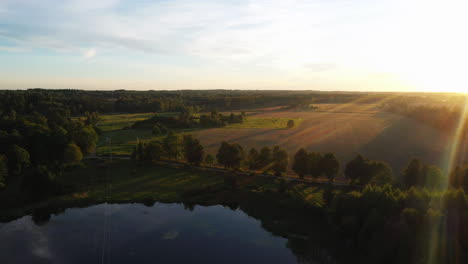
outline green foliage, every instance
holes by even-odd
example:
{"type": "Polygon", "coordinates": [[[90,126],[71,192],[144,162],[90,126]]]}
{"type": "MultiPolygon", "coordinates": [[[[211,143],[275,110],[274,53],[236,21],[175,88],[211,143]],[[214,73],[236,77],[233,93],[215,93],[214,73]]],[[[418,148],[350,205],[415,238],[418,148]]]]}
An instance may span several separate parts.
{"type": "Polygon", "coordinates": [[[254,170],[259,169],[259,155],[258,151],[254,148],[251,148],[247,156],[246,162],[248,167],[250,170],[254,170]]]}
{"type": "Polygon", "coordinates": [[[320,161],[320,166],[324,174],[331,182],[337,174],[339,170],[339,162],[334,153],[326,153],[322,158],[320,161]]]}
{"type": "Polygon", "coordinates": [[[445,184],[445,177],[441,169],[436,166],[432,165],[425,165],[424,168],[424,182],[426,187],[432,189],[442,189],[446,187],[445,184]]]}
{"type": "Polygon", "coordinates": [[[468,191],[468,165],[464,165],[466,166],[458,166],[454,169],[450,175],[449,180],[450,185],[454,188],[463,188],[467,193],[468,191]]]}
{"type": "Polygon", "coordinates": [[[371,164],[372,176],[370,183],[377,185],[381,185],[382,186],[388,184],[393,184],[394,180],[393,171],[389,164],[388,164],[384,162],[373,161],[371,164]]]}
{"type": "Polygon", "coordinates": [[[66,145],[63,156],[65,164],[66,163],[75,163],[81,161],[83,157],[81,150],[76,144],[71,143],[66,145]]]}
{"type": "Polygon", "coordinates": [[[18,175],[22,173],[24,169],[30,165],[30,157],[29,153],[26,149],[22,148],[17,145],[12,145],[8,153],[8,171],[13,175],[18,175]]]}
{"type": "Polygon", "coordinates": [[[437,166],[424,164],[418,159],[413,159],[405,170],[403,176],[403,182],[406,188],[417,187],[425,187],[431,189],[442,189],[446,187],[445,180],[445,176],[441,170],[437,166]]]}
{"type": "Polygon", "coordinates": [[[97,127],[97,126],[101,119],[100,118],[98,113],[96,112],[85,112],[85,119],[86,117],[85,124],[86,126],[97,127]]]}
{"type": "Polygon", "coordinates": [[[88,126],[84,126],[80,127],[77,127],[74,131],[73,130],[71,135],[72,141],[73,141],[79,146],[82,152],[82,153],[87,154],[94,152],[96,145],[98,137],[97,133],[95,131],[92,127],[88,126]]]}
{"type": "Polygon", "coordinates": [[[273,163],[272,168],[276,175],[280,175],[285,172],[286,172],[288,166],[289,160],[287,152],[283,149],[280,149],[279,146],[275,146],[273,150],[273,163]]]}
{"type": "Polygon", "coordinates": [[[355,159],[351,160],[346,166],[345,171],[345,176],[349,179],[354,183],[362,185],[365,185],[370,183],[380,185],[390,184],[393,183],[393,173],[391,168],[388,164],[381,162],[368,160],[360,155],[357,155],[355,159]]]}
{"type": "Polygon", "coordinates": [[[181,143],[180,136],[171,131],[170,131],[166,137],[164,138],[162,143],[164,151],[166,152],[167,156],[176,160],[178,159],[181,153],[181,143]]]}
{"type": "Polygon", "coordinates": [[[204,162],[209,165],[211,165],[215,163],[215,159],[213,155],[211,154],[207,154],[205,158],[205,161],[204,162]]]}
{"type": "Polygon", "coordinates": [[[403,183],[407,189],[408,188],[415,186],[422,186],[423,180],[423,167],[424,167],[422,163],[419,159],[415,158],[410,161],[410,162],[404,172],[403,177],[403,183]]]}
{"type": "Polygon", "coordinates": [[[184,135],[183,142],[183,149],[185,157],[188,163],[196,165],[200,165],[203,160],[204,154],[204,149],[202,145],[200,144],[199,140],[195,138],[190,134],[186,135],[184,135]]]}
{"type": "Polygon", "coordinates": [[[312,177],[320,177],[323,172],[321,165],[322,156],[320,153],[310,152],[307,157],[308,167],[308,174],[312,177]]]}
{"type": "Polygon", "coordinates": [[[300,176],[300,178],[303,178],[309,171],[308,165],[309,161],[309,156],[305,149],[301,148],[296,153],[294,157],[292,168],[294,172],[300,176]]]}
{"type": "Polygon", "coordinates": [[[268,166],[273,160],[272,152],[271,148],[270,148],[266,146],[262,147],[259,154],[258,163],[259,168],[263,168],[268,166]]]}
{"type": "Polygon", "coordinates": [[[241,146],[235,143],[230,143],[223,141],[220,147],[216,156],[217,162],[227,168],[239,168],[244,158],[244,155],[243,150],[241,146]]]}
{"type": "Polygon", "coordinates": [[[132,153],[132,160],[137,161],[142,161],[155,162],[161,159],[161,157],[165,154],[161,143],[157,141],[153,141],[145,144],[140,141],[139,141],[137,145],[135,147],[133,152],[132,153]]]}
{"type": "Polygon", "coordinates": [[[5,186],[6,182],[6,180],[8,177],[8,166],[7,159],[5,155],[0,155],[0,189],[1,189],[5,186]]]}
{"type": "Polygon", "coordinates": [[[160,159],[163,154],[163,149],[162,144],[156,141],[152,141],[154,142],[150,142],[144,145],[143,150],[143,160],[153,162],[160,160],[160,159]]]}

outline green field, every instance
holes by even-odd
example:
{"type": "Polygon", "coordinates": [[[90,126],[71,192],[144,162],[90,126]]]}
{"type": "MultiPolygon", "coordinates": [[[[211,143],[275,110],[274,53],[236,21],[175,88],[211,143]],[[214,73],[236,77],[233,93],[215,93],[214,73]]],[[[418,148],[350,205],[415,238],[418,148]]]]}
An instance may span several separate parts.
{"type": "MultiPolygon", "coordinates": [[[[133,129],[129,126],[138,121],[146,119],[154,115],[156,113],[142,113],[140,114],[124,114],[102,115],[98,126],[102,131],[97,144],[96,154],[99,156],[106,156],[111,155],[126,156],[130,155],[139,139],[144,142],[155,140],[161,140],[162,136],[154,136],[149,129],[133,129]]],[[[303,118],[290,118],[284,117],[280,118],[272,117],[249,117],[241,124],[230,124],[220,129],[228,131],[231,129],[287,129],[287,122],[294,119],[295,125],[293,129],[299,126],[303,118]]],[[[195,132],[203,129],[181,129],[174,132],[181,134],[195,132]]],[[[175,115],[176,113],[158,113],[158,115],[175,115]]]]}
{"type": "Polygon", "coordinates": [[[137,114],[122,114],[108,115],[104,115],[100,116],[101,121],[99,122],[98,126],[103,132],[122,129],[131,125],[135,122],[138,121],[146,119],[154,115],[154,113],[141,113],[137,114]]]}
{"type": "Polygon", "coordinates": [[[250,128],[273,129],[288,129],[287,124],[289,120],[293,120],[295,125],[293,128],[298,127],[302,121],[302,118],[291,118],[261,117],[247,117],[243,123],[230,124],[223,128],[231,128],[235,129],[244,128],[250,128]]]}

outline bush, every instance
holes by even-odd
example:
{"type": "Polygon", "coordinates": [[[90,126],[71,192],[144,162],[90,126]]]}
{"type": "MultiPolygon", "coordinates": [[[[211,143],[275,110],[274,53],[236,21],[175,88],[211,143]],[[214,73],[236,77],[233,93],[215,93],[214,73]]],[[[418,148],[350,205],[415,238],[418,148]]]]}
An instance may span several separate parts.
{"type": "Polygon", "coordinates": [[[64,162],[67,163],[76,163],[82,160],[83,156],[80,148],[75,144],[71,143],[66,146],[64,152],[64,162]]]}

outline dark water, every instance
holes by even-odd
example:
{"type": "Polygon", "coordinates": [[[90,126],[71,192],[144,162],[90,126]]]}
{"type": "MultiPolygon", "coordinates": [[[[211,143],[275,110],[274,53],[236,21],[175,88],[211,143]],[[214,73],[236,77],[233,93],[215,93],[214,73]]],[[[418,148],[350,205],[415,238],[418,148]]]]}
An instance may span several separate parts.
{"type": "Polygon", "coordinates": [[[54,215],[47,221],[39,221],[29,216],[7,223],[0,224],[0,264],[12,263],[297,263],[297,259],[287,246],[285,238],[275,236],[262,228],[260,222],[239,210],[234,210],[221,206],[197,206],[190,211],[180,204],[165,204],[157,203],[150,207],[140,204],[102,204],[84,208],[67,209],[64,213],[54,215]]]}

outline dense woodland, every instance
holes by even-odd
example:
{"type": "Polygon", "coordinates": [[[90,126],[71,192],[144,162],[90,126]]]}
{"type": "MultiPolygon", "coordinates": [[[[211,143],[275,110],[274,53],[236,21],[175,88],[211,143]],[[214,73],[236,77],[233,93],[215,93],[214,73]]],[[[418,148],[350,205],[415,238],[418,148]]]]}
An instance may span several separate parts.
{"type": "MultiPolygon", "coordinates": [[[[465,192],[468,192],[468,167],[461,164],[447,175],[434,165],[427,164],[416,158],[410,161],[404,172],[394,172],[390,166],[382,161],[373,161],[359,155],[346,164],[340,164],[334,153],[308,152],[301,147],[292,158],[281,147],[255,149],[232,142],[221,142],[216,155],[206,154],[202,145],[198,139],[189,134],[179,135],[171,130],[196,127],[216,127],[243,121],[244,115],[224,115],[213,109],[223,110],[239,107],[327,102],[348,102],[364,95],[355,93],[337,93],[267,91],[216,91],[132,92],[128,91],[96,92],[65,90],[54,91],[36,89],[25,91],[0,91],[0,188],[6,190],[16,186],[25,196],[35,198],[67,192],[66,183],[60,180],[63,173],[77,166],[83,166],[80,160],[94,152],[99,133],[96,126],[99,120],[99,113],[120,112],[178,112],[177,116],[167,116],[160,114],[134,124],[134,128],[149,127],[155,132],[164,136],[160,141],[138,142],[132,155],[136,167],[173,161],[183,162],[195,166],[218,166],[230,171],[243,171],[253,176],[267,175],[279,177],[284,176],[290,166],[300,179],[327,179],[322,206],[339,235],[349,247],[364,253],[366,264],[385,259],[390,263],[403,263],[426,262],[429,257],[428,252],[430,238],[449,231],[448,241],[463,259],[467,259],[464,252],[468,247],[468,204],[465,192]],[[335,191],[334,181],[340,170],[343,166],[344,175],[352,187],[352,191],[335,191]],[[206,115],[195,114],[203,110],[212,111],[206,115]],[[395,174],[402,175],[397,182],[395,174]],[[71,118],[79,115],[83,118],[71,118]]],[[[419,106],[393,103],[385,105],[390,111],[414,118],[442,129],[453,127],[460,117],[460,110],[435,107],[419,106]]],[[[436,247],[434,256],[442,261],[451,254],[447,248],[436,247]]],[[[277,191],[285,195],[292,192],[291,184],[284,180],[277,191]]],[[[226,177],[228,184],[236,186],[235,179],[226,177]]],[[[364,103],[378,102],[379,98],[372,97],[364,103]]]]}
{"type": "MultiPolygon", "coordinates": [[[[65,106],[72,116],[82,115],[86,112],[112,113],[117,112],[133,113],[150,112],[178,112],[191,107],[192,112],[233,109],[253,107],[276,106],[306,103],[342,103],[351,101],[361,97],[366,94],[354,93],[336,93],[305,91],[257,91],[225,90],[193,91],[189,90],[173,91],[128,91],[124,90],[112,91],[53,90],[37,89],[30,89],[23,91],[0,91],[0,109],[6,112],[15,111],[20,114],[34,111],[38,107],[44,107],[44,102],[53,102],[65,106]]],[[[368,100],[375,101],[376,97],[368,100]]]]}

